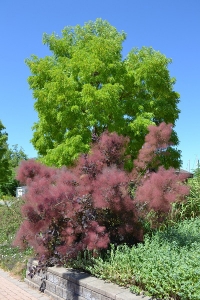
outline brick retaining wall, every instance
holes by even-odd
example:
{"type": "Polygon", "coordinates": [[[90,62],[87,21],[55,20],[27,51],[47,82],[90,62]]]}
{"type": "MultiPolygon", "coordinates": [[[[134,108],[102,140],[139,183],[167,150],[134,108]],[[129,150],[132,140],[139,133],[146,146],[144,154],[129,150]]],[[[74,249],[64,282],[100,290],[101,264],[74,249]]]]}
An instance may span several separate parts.
{"type": "Polygon", "coordinates": [[[28,270],[29,267],[38,263],[34,260],[29,260],[27,267],[27,272],[25,282],[31,286],[37,289],[41,288],[42,281],[45,286],[44,293],[51,297],[54,300],[116,300],[149,300],[149,297],[137,296],[129,291],[129,289],[124,288],[120,287],[116,284],[108,283],[89,274],[76,270],[72,269],[68,269],[61,267],[49,267],[45,275],[41,273],[36,275],[31,279],[28,275],[29,271],[28,270]],[[43,278],[45,277],[45,281],[43,278]]]}

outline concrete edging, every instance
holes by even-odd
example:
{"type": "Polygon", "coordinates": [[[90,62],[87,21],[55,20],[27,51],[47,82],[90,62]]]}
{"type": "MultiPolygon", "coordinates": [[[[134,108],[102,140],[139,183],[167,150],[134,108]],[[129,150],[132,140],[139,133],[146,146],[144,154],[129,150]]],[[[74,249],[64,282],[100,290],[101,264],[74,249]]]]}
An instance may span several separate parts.
{"type": "MultiPolygon", "coordinates": [[[[102,280],[90,275],[90,274],[73,269],[67,269],[63,267],[49,267],[45,276],[45,288],[44,293],[49,296],[54,300],[116,300],[148,300],[151,298],[144,296],[138,296],[130,292],[129,289],[121,287],[117,285],[112,283],[108,283],[102,280]]],[[[37,264],[36,260],[30,259],[27,265],[27,269],[25,282],[34,288],[39,289],[43,281],[44,274],[40,273],[35,275],[32,279],[28,275],[28,268],[37,264]]]]}

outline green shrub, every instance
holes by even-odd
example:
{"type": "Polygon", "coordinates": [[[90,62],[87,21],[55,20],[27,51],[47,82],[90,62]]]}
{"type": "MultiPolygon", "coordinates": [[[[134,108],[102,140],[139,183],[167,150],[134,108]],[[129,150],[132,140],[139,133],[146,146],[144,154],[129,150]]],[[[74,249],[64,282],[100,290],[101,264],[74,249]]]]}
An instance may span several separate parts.
{"type": "Polygon", "coordinates": [[[184,214],[189,217],[195,217],[200,215],[200,176],[193,177],[195,178],[190,179],[188,183],[190,187],[190,193],[188,197],[187,196],[187,201],[184,206],[184,214]]]}
{"type": "Polygon", "coordinates": [[[177,203],[173,203],[172,205],[172,209],[169,214],[168,219],[168,223],[175,223],[185,219],[196,218],[194,217],[200,216],[200,177],[199,175],[192,178],[191,177],[188,181],[188,185],[190,188],[190,192],[188,196],[186,197],[186,201],[184,201],[177,203]]]}
{"type": "Polygon", "coordinates": [[[200,238],[199,234],[200,226],[200,218],[190,220],[186,220],[175,226],[167,229],[162,232],[158,230],[150,239],[147,235],[143,244],[139,244],[131,248],[125,245],[117,247],[117,249],[112,248],[105,259],[100,258],[94,259],[94,266],[86,267],[93,275],[123,286],[130,287],[131,291],[138,293],[143,291],[150,295],[160,299],[189,299],[193,300],[200,299],[200,238]]]}

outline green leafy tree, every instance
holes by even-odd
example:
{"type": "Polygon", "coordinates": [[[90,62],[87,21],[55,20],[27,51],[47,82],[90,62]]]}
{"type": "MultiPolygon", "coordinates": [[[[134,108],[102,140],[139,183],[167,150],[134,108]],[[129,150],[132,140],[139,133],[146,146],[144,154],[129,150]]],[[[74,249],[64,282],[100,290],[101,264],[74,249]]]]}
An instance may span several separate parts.
{"type": "Polygon", "coordinates": [[[19,186],[19,182],[15,179],[16,175],[16,169],[19,165],[22,160],[26,160],[29,158],[28,157],[25,153],[22,147],[18,148],[20,147],[16,144],[17,145],[13,145],[12,148],[8,148],[4,155],[5,158],[8,163],[8,165],[7,167],[9,171],[9,175],[4,183],[0,184],[0,190],[2,194],[6,195],[10,195],[15,196],[16,194],[16,187],[19,186]]]}
{"type": "Polygon", "coordinates": [[[10,165],[11,168],[14,169],[19,166],[19,163],[23,160],[27,160],[28,158],[28,157],[25,153],[23,148],[18,146],[17,144],[16,144],[11,147],[13,148],[9,148],[6,153],[6,157],[8,158],[10,165]]]}
{"type": "Polygon", "coordinates": [[[7,139],[8,137],[6,131],[5,133],[5,128],[1,121],[0,122],[0,184],[4,183],[7,181],[10,174],[11,173],[9,167],[9,163],[7,158],[5,155],[8,149],[7,139]]]}
{"type": "MultiPolygon", "coordinates": [[[[99,135],[106,130],[130,137],[129,152],[132,158],[136,158],[139,150],[143,144],[147,129],[149,125],[158,125],[162,122],[174,124],[179,114],[178,104],[179,100],[179,94],[173,90],[175,79],[170,77],[168,65],[172,61],[159,52],[147,47],[142,47],[140,50],[136,48],[130,51],[126,58],[122,58],[122,44],[126,38],[126,34],[118,31],[106,21],[98,19],[94,22],[88,22],[83,26],[65,27],[60,38],[55,34],[50,35],[44,34],[43,43],[48,46],[53,55],[39,58],[35,55],[25,61],[32,74],[28,79],[35,101],[34,107],[38,114],[38,120],[33,127],[34,132],[32,142],[45,164],[58,166],[69,165],[77,158],[79,153],[89,152],[92,134],[99,135]]],[[[178,146],[178,139],[175,131],[173,137],[173,144],[178,146]]],[[[179,163],[176,158],[180,159],[180,154],[177,150],[175,157],[175,168],[179,163]]]]}

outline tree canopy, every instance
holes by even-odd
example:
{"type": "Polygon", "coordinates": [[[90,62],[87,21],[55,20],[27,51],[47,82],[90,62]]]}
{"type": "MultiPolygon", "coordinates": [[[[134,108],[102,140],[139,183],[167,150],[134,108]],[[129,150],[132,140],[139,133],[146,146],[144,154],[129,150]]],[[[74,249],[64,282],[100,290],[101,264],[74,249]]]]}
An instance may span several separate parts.
{"type": "MultiPolygon", "coordinates": [[[[143,144],[149,125],[158,125],[162,122],[170,123],[174,126],[180,112],[178,108],[179,94],[174,89],[175,79],[170,77],[168,66],[171,60],[159,52],[147,47],[142,47],[141,49],[133,48],[124,59],[122,55],[122,44],[126,38],[126,34],[118,31],[106,21],[98,19],[94,22],[90,21],[83,26],[64,27],[61,37],[54,33],[50,35],[44,34],[43,43],[48,46],[52,54],[43,58],[34,55],[25,61],[30,69],[31,75],[28,79],[30,87],[33,91],[33,96],[35,100],[34,107],[38,114],[38,120],[33,127],[34,132],[32,142],[45,164],[58,166],[69,165],[78,157],[79,153],[84,153],[89,151],[93,135],[99,135],[106,130],[130,137],[129,152],[132,158],[136,158],[139,150],[143,144]]],[[[175,153],[174,167],[178,167],[180,163],[180,153],[174,149],[171,154],[175,153]]],[[[177,135],[173,131],[172,140],[174,146],[178,145],[177,135]]]]}
{"type": "Polygon", "coordinates": [[[19,148],[18,144],[14,145],[10,148],[7,148],[6,152],[4,154],[4,158],[7,162],[7,171],[9,175],[7,176],[6,181],[5,181],[2,183],[0,183],[0,193],[7,195],[15,196],[16,194],[16,189],[19,185],[19,182],[15,179],[16,175],[16,169],[19,165],[22,160],[26,160],[29,158],[28,157],[25,153],[22,147],[19,148]]]}
{"type": "Polygon", "coordinates": [[[9,163],[7,158],[5,155],[8,149],[7,138],[7,133],[5,132],[5,128],[0,119],[0,184],[5,183],[8,178],[10,174],[9,165],[9,163]]]}
{"type": "Polygon", "coordinates": [[[23,149],[22,148],[18,148],[18,145],[13,145],[10,149],[7,142],[8,136],[8,135],[5,130],[6,129],[0,120],[0,194],[6,195],[10,195],[15,196],[16,192],[16,188],[19,184],[19,182],[15,179],[16,175],[16,169],[19,165],[19,163],[23,160],[27,160],[28,158],[23,149]]]}

